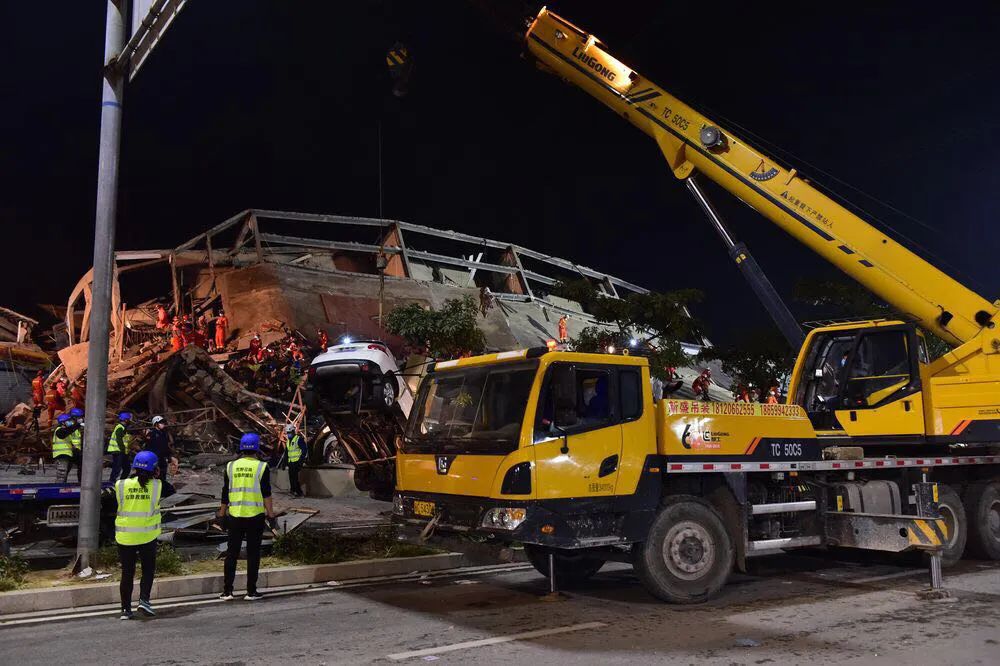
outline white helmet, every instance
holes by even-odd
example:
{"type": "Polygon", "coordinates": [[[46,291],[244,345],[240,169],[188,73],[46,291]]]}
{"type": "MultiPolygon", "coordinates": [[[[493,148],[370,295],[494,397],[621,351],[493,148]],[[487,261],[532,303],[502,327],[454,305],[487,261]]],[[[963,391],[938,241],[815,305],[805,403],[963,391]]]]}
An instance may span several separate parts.
{"type": "Polygon", "coordinates": [[[152,418],[151,422],[154,426],[162,422],[164,422],[164,417],[157,415],[152,418]]]}
{"type": "Polygon", "coordinates": [[[287,433],[291,433],[295,432],[296,428],[294,424],[286,424],[284,430],[287,433]]]}

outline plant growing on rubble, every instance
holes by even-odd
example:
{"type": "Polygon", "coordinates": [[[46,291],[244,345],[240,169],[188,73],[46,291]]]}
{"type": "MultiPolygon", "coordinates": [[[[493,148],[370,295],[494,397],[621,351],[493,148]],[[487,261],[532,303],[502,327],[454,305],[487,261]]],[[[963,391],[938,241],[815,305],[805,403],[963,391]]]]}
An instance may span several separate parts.
{"type": "Polygon", "coordinates": [[[635,351],[649,358],[652,376],[667,379],[667,368],[686,365],[691,360],[682,349],[681,342],[700,339],[703,329],[702,324],[690,314],[688,306],[702,300],[702,291],[687,289],[660,293],[630,294],[624,298],[615,298],[602,294],[586,279],[557,284],[552,294],[577,302],[602,325],[588,327],[570,341],[570,347],[575,351],[603,353],[610,345],[622,350],[635,339],[635,351]]]}
{"type": "Polygon", "coordinates": [[[485,337],[477,322],[479,306],[470,296],[462,299],[448,299],[439,310],[426,308],[417,303],[413,303],[397,307],[389,312],[385,320],[385,327],[391,333],[404,338],[412,345],[418,348],[427,347],[429,355],[435,358],[453,358],[468,352],[478,353],[484,349],[486,342],[485,337]]]}

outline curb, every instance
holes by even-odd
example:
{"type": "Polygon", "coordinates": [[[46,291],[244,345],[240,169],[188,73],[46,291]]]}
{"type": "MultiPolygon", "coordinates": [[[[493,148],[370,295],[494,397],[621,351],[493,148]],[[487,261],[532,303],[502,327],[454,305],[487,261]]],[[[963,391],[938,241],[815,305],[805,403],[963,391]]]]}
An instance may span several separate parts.
{"type": "MultiPolygon", "coordinates": [[[[365,578],[406,574],[421,571],[435,571],[460,567],[464,564],[464,555],[460,553],[446,553],[412,557],[354,561],[332,564],[292,566],[263,569],[259,572],[258,587],[262,589],[365,578]]],[[[114,582],[77,585],[54,589],[19,590],[0,594],[0,618],[9,615],[54,610],[70,609],[119,603],[119,583],[114,582]]],[[[152,599],[158,599],[222,593],[223,573],[158,578],[154,580],[152,599]]],[[[237,590],[245,589],[246,572],[237,572],[235,586],[237,590]]],[[[136,581],[134,599],[138,600],[138,581],[136,581]]]]}

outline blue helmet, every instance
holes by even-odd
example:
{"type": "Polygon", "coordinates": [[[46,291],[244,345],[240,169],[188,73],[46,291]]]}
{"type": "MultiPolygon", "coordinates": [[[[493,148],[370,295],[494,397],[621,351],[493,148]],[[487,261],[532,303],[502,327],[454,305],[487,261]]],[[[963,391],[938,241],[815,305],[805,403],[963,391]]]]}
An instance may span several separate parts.
{"type": "Polygon", "coordinates": [[[240,451],[258,451],[260,448],[260,438],[257,433],[249,432],[241,436],[239,448],[240,451]]]}
{"type": "Polygon", "coordinates": [[[132,463],[132,468],[149,472],[153,472],[157,466],[158,462],[157,455],[151,451],[142,451],[137,453],[132,463]]]}
{"type": "Polygon", "coordinates": [[[131,412],[125,411],[118,413],[118,419],[122,421],[128,421],[132,419],[132,415],[131,412]]]}
{"type": "Polygon", "coordinates": [[[69,415],[74,418],[82,418],[84,415],[84,411],[79,408],[74,408],[70,410],[69,415]]]}
{"type": "Polygon", "coordinates": [[[63,413],[65,414],[60,414],[56,419],[59,424],[64,424],[70,421],[72,417],[68,414],[63,413]]]}

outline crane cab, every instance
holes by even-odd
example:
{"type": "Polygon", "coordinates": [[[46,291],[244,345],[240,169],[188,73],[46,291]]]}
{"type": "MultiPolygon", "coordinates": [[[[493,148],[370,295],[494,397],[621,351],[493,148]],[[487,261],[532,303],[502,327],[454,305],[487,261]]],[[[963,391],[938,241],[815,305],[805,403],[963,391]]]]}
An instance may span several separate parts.
{"type": "Polygon", "coordinates": [[[926,433],[923,399],[923,389],[929,361],[926,342],[922,333],[913,324],[900,321],[884,320],[828,326],[811,331],[796,363],[788,399],[803,408],[819,434],[859,437],[923,437],[926,433]]]}

